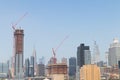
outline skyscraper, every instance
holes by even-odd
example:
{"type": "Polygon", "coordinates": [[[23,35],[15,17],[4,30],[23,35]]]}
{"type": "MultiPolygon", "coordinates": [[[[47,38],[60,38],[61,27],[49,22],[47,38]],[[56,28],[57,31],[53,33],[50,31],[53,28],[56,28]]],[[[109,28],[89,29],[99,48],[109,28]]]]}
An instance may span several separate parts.
{"type": "Polygon", "coordinates": [[[25,61],[25,77],[29,77],[29,70],[30,62],[28,57],[25,61]]]}
{"type": "Polygon", "coordinates": [[[9,66],[8,62],[3,62],[1,63],[0,64],[0,78],[7,78],[9,74],[9,66]]]}
{"type": "Polygon", "coordinates": [[[84,54],[85,58],[84,57],[85,63],[86,64],[91,64],[91,54],[90,50],[84,50],[84,54]]]}
{"type": "Polygon", "coordinates": [[[76,58],[75,57],[71,57],[70,59],[69,57],[69,76],[75,77],[76,71],[76,58]]]}
{"type": "Polygon", "coordinates": [[[113,41],[113,42],[110,46],[108,54],[108,62],[110,66],[114,66],[118,65],[118,61],[120,60],[120,44],[118,39],[116,37],[113,41]]]}
{"type": "Polygon", "coordinates": [[[37,59],[35,47],[33,51],[34,63],[34,75],[36,75],[37,71],[37,59]]]}
{"type": "Polygon", "coordinates": [[[39,60],[39,64],[45,64],[45,58],[43,57],[42,56],[39,60]]]}
{"type": "Polygon", "coordinates": [[[79,66],[79,68],[86,64],[90,64],[91,62],[91,56],[89,46],[85,46],[84,44],[80,44],[80,46],[78,46],[77,51],[77,66],[79,66]]]}
{"type": "Polygon", "coordinates": [[[23,56],[23,50],[24,36],[24,30],[22,29],[15,29],[14,34],[14,46],[15,56],[14,54],[15,58],[15,66],[14,64],[15,68],[14,66],[15,70],[14,72],[15,78],[16,79],[22,79],[23,77],[23,59],[24,61],[23,56]]]}
{"type": "Polygon", "coordinates": [[[98,64],[100,61],[100,55],[99,48],[96,42],[97,41],[94,41],[94,45],[93,54],[93,64],[98,64]]]}
{"type": "Polygon", "coordinates": [[[45,65],[43,64],[38,64],[38,75],[41,76],[45,76],[45,65]]]}
{"type": "Polygon", "coordinates": [[[30,72],[30,77],[34,77],[34,56],[31,56],[30,61],[30,68],[29,66],[30,72]]]}
{"type": "Polygon", "coordinates": [[[81,79],[78,77],[80,77],[79,74],[80,76],[80,71],[79,70],[82,66],[87,64],[91,64],[91,55],[90,51],[89,46],[85,46],[84,44],[79,44],[81,45],[77,47],[77,62],[76,75],[77,80],[81,79]]]}

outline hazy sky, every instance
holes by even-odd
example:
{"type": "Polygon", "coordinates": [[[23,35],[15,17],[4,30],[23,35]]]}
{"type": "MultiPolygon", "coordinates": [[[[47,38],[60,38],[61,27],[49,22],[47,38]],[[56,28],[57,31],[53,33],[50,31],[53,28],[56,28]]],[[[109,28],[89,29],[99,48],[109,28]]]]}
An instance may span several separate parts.
{"type": "Polygon", "coordinates": [[[0,34],[1,32],[0,37],[1,37],[0,42],[0,57],[1,61],[4,61],[10,59],[10,58],[13,54],[13,31],[11,25],[17,21],[17,20],[27,12],[29,14],[23,18],[21,22],[17,25],[17,28],[21,26],[24,30],[25,34],[24,39],[24,58],[30,57],[32,54],[34,46],[35,46],[37,54],[37,58],[39,58],[43,56],[45,57],[46,61],[52,56],[52,48],[56,48],[64,38],[65,36],[69,35],[69,36],[64,42],[61,46],[56,53],[56,54],[58,58],[59,59],[63,57],[67,57],[68,58],[74,56],[76,57],[77,48],[80,44],[81,43],[85,43],[85,45],[89,45],[91,48],[91,53],[93,50],[93,41],[95,40],[99,46],[100,53],[101,55],[101,59],[104,59],[104,53],[108,50],[109,46],[112,41],[114,37],[118,37],[120,40],[120,0],[0,0],[0,34]]]}

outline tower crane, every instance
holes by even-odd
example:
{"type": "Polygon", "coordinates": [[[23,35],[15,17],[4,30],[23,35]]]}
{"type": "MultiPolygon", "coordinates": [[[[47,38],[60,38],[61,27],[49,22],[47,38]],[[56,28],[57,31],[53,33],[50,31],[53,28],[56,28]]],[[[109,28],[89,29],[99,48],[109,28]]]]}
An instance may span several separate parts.
{"type": "Polygon", "coordinates": [[[13,31],[14,30],[16,30],[16,27],[18,24],[28,13],[27,12],[22,16],[21,16],[15,24],[12,24],[13,31]]]}
{"type": "Polygon", "coordinates": [[[69,36],[68,35],[66,36],[65,37],[61,42],[56,48],[57,49],[52,48],[53,56],[53,63],[56,64],[57,63],[56,52],[61,46],[64,42],[69,36]]]}

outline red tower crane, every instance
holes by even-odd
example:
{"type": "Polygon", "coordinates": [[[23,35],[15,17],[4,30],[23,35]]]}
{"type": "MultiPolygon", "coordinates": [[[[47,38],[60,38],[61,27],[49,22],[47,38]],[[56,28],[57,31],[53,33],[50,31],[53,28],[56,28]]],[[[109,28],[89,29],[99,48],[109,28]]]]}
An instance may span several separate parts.
{"type": "Polygon", "coordinates": [[[53,55],[53,63],[56,64],[57,63],[56,52],[61,46],[64,42],[69,36],[66,36],[56,48],[55,51],[53,47],[52,49],[53,55]]]}

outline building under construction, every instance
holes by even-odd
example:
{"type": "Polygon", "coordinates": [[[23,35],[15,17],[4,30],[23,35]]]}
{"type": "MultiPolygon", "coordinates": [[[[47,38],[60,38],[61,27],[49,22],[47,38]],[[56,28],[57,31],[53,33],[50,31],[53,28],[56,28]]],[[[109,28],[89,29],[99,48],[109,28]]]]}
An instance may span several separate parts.
{"type": "Polygon", "coordinates": [[[47,76],[51,77],[55,80],[68,80],[68,73],[67,64],[62,63],[59,63],[55,64],[51,64],[47,66],[47,76]]]}
{"type": "Polygon", "coordinates": [[[23,51],[24,37],[24,30],[22,29],[15,29],[14,34],[14,56],[15,60],[14,65],[14,76],[15,80],[17,79],[22,80],[23,76],[24,76],[23,71],[23,59],[24,61],[23,56],[23,51]]]}

